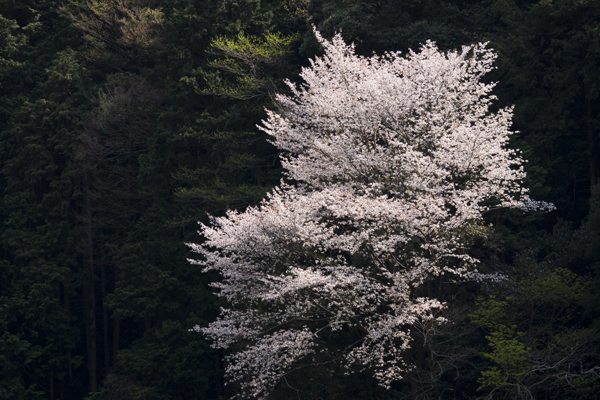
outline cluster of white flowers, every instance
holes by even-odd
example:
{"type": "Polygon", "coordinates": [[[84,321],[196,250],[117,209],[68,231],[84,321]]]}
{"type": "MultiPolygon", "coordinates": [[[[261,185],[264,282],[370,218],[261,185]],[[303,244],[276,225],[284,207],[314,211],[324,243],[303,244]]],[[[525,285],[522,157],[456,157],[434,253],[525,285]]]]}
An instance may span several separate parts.
{"type": "Polygon", "coordinates": [[[411,343],[410,326],[419,320],[436,319],[444,305],[436,300],[415,296],[416,290],[430,278],[444,274],[455,280],[483,278],[474,269],[478,261],[467,254],[465,232],[482,222],[482,213],[493,207],[516,207],[524,209],[552,209],[552,205],[531,201],[520,184],[525,175],[519,155],[505,147],[510,133],[512,109],[489,112],[491,84],[480,83],[480,77],[491,70],[495,56],[483,43],[444,54],[430,41],[417,53],[361,57],[337,35],[330,43],[315,32],[326,53],[301,72],[305,85],[288,84],[294,95],[277,97],[284,113],[269,112],[262,128],[283,153],[282,158],[288,181],[272,192],[259,206],[213,219],[212,226],[202,226],[205,243],[190,245],[203,259],[190,261],[222,274],[222,282],[213,284],[232,307],[222,310],[222,318],[199,330],[214,340],[215,347],[241,346],[229,359],[228,375],[231,381],[241,382],[248,396],[262,398],[295,363],[314,356],[327,344],[322,337],[326,330],[351,330],[357,339],[336,356],[349,367],[356,365],[369,369],[384,387],[401,378],[407,367],[401,356],[411,343]]]}

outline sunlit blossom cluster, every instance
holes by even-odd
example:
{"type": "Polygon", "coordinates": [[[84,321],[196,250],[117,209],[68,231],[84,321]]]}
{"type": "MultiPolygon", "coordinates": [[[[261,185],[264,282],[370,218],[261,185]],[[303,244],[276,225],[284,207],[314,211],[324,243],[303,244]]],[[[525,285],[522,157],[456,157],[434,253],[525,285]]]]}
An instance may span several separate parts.
{"type": "Polygon", "coordinates": [[[219,272],[223,279],[213,285],[229,304],[218,320],[203,328],[194,328],[212,339],[215,347],[233,349],[226,372],[231,382],[240,382],[245,397],[263,398],[290,370],[305,362],[309,364],[328,346],[323,334],[333,331],[346,331],[349,343],[330,356],[349,370],[368,369],[385,388],[402,377],[408,366],[402,356],[411,345],[410,325],[423,320],[444,321],[441,301],[418,296],[419,287],[442,274],[453,280],[497,279],[501,277],[477,273],[478,260],[469,255],[466,236],[482,223],[482,214],[492,208],[551,209],[551,205],[530,200],[521,184],[525,175],[519,155],[506,147],[510,132],[512,108],[489,112],[493,84],[482,84],[481,77],[491,70],[495,55],[481,43],[444,54],[430,41],[417,53],[387,53],[383,56],[361,57],[337,35],[329,42],[314,32],[326,52],[301,73],[304,85],[288,83],[293,95],[277,97],[282,112],[268,111],[268,118],[260,128],[272,136],[272,142],[281,152],[287,179],[258,205],[243,212],[229,211],[225,217],[213,218],[211,226],[202,225],[203,244],[189,244],[202,258],[190,261],[219,272]]]}

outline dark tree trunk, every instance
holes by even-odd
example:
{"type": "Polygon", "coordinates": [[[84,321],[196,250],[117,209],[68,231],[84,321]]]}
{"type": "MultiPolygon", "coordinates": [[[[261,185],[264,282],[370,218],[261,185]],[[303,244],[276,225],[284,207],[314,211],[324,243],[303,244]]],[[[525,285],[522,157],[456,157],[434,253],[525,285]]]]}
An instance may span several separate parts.
{"type": "Polygon", "coordinates": [[[117,353],[119,348],[119,328],[120,330],[119,323],[119,319],[115,316],[113,314],[113,360],[116,360],[117,353]]]}
{"type": "Polygon", "coordinates": [[[596,136],[594,131],[593,122],[593,117],[592,102],[588,99],[586,99],[587,111],[587,137],[589,152],[589,163],[590,183],[590,187],[592,190],[597,183],[596,156],[596,136]]]}
{"type": "Polygon", "coordinates": [[[97,361],[96,338],[95,296],[94,268],[93,247],[93,231],[89,187],[85,192],[84,216],[86,224],[85,226],[86,246],[84,261],[84,272],[86,276],[84,286],[84,317],[86,329],[86,346],[88,365],[90,392],[97,392],[97,361]]]}
{"type": "Polygon", "coordinates": [[[110,365],[109,333],[109,320],[107,307],[106,300],[107,293],[106,286],[106,263],[105,254],[102,250],[101,267],[101,287],[103,322],[103,342],[104,364],[104,368],[107,372],[110,365]]]}

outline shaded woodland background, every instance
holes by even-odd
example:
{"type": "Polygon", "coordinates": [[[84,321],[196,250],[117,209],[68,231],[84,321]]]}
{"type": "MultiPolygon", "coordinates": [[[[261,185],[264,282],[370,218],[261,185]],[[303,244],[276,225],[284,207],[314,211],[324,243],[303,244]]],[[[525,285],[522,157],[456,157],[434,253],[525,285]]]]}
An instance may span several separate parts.
{"type": "Polygon", "coordinates": [[[473,251],[483,262],[482,269],[506,274],[511,279],[497,285],[427,286],[431,297],[451,301],[449,325],[415,327],[415,345],[409,355],[416,368],[389,391],[378,388],[367,372],[346,378],[333,363],[296,371],[270,396],[275,399],[469,399],[493,394],[494,398],[593,399],[600,393],[598,380],[600,309],[600,146],[600,2],[593,0],[262,0],[0,0],[0,371],[0,399],[227,399],[236,393],[234,386],[223,386],[223,355],[189,327],[206,324],[218,315],[219,301],[207,286],[215,277],[188,263],[186,242],[198,242],[197,221],[257,203],[282,178],[276,151],[256,127],[277,91],[284,91],[283,78],[295,80],[301,67],[320,52],[310,24],[329,37],[340,30],[362,55],[415,48],[430,38],[443,50],[485,40],[498,53],[497,68],[488,79],[497,82],[497,106],[515,105],[513,147],[523,151],[532,198],[553,202],[558,210],[549,214],[496,211],[487,216],[493,227],[485,240],[473,241],[473,251]]]}

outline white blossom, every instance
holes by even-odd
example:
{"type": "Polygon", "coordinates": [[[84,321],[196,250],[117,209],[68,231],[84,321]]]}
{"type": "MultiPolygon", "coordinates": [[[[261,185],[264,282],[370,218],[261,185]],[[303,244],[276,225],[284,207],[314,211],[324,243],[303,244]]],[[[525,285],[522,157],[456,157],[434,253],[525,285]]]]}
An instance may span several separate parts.
{"type": "Polygon", "coordinates": [[[301,71],[302,86],[287,82],[294,95],[277,97],[283,113],[270,112],[260,128],[272,136],[272,143],[281,150],[287,180],[269,194],[258,207],[252,207],[243,212],[231,211],[201,229],[206,242],[189,246],[203,257],[190,261],[220,273],[223,281],[212,284],[231,306],[222,310],[221,318],[204,328],[194,328],[211,338],[215,347],[235,349],[226,372],[231,382],[241,382],[246,396],[263,398],[291,367],[321,351],[328,344],[321,338],[325,331],[353,329],[360,337],[337,356],[349,368],[355,365],[368,369],[384,387],[401,378],[408,367],[402,354],[411,344],[410,328],[416,321],[438,319],[444,304],[435,299],[416,297],[415,291],[432,277],[446,274],[457,280],[502,279],[498,276],[480,274],[475,270],[478,260],[470,256],[464,238],[466,229],[482,224],[482,213],[496,207],[552,210],[551,204],[531,201],[521,183],[525,175],[519,153],[507,148],[513,109],[489,110],[493,85],[481,83],[480,78],[492,69],[495,54],[483,44],[463,47],[460,51],[442,53],[429,41],[416,54],[387,53],[383,56],[360,57],[337,34],[330,43],[315,32],[326,53],[301,71]]]}

